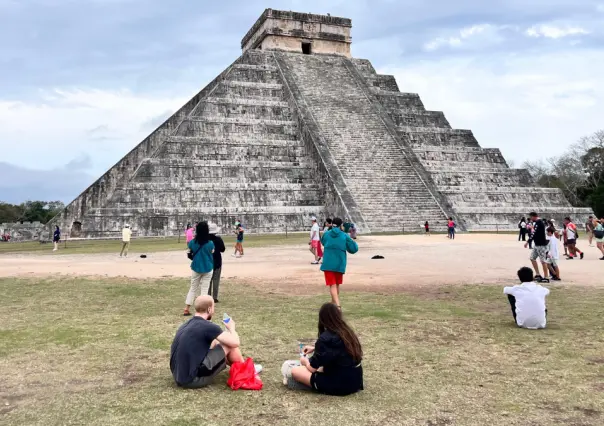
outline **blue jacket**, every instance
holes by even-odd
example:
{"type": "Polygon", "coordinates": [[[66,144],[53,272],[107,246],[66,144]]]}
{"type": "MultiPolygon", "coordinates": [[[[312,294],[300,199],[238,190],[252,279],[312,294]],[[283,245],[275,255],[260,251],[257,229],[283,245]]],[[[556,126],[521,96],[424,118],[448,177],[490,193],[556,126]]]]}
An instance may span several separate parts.
{"type": "Polygon", "coordinates": [[[321,241],[324,247],[324,253],[323,262],[321,268],[322,271],[330,271],[334,272],[345,273],[347,262],[347,252],[353,254],[358,251],[358,245],[350,236],[338,228],[332,228],[332,229],[324,233],[321,241]]]}
{"type": "Polygon", "coordinates": [[[192,253],[196,254],[193,259],[191,263],[191,269],[198,273],[207,273],[211,272],[214,268],[213,252],[214,248],[214,243],[211,241],[209,241],[200,247],[196,240],[193,240],[188,243],[188,247],[192,253]]]}

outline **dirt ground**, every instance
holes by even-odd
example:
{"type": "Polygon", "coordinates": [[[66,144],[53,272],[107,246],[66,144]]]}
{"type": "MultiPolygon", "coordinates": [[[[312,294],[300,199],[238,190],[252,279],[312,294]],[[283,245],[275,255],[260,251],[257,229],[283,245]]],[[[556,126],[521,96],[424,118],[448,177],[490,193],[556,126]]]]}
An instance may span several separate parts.
{"type": "MultiPolygon", "coordinates": [[[[344,285],[351,290],[390,292],[409,291],[418,287],[464,284],[511,284],[516,282],[515,273],[520,266],[530,266],[528,249],[524,249],[514,235],[467,234],[458,235],[453,242],[441,234],[428,237],[423,235],[401,236],[367,236],[359,238],[359,253],[350,255],[344,285]],[[374,255],[384,255],[384,260],[371,260],[374,255]]],[[[0,276],[99,276],[116,277],[123,276],[140,279],[168,277],[188,277],[190,273],[189,264],[184,251],[150,253],[146,259],[141,258],[133,244],[129,258],[121,258],[116,254],[48,255],[20,254],[0,256],[0,276]]],[[[222,279],[245,282],[265,289],[279,283],[274,292],[314,293],[321,290],[323,280],[318,266],[309,264],[312,258],[307,245],[249,248],[243,258],[231,258],[229,250],[224,257],[222,279]]],[[[560,260],[563,283],[585,286],[604,286],[603,272],[604,262],[599,260],[600,252],[594,247],[589,247],[586,241],[580,241],[579,246],[587,253],[584,260],[560,260]]],[[[116,243],[116,253],[120,249],[116,243]]]]}

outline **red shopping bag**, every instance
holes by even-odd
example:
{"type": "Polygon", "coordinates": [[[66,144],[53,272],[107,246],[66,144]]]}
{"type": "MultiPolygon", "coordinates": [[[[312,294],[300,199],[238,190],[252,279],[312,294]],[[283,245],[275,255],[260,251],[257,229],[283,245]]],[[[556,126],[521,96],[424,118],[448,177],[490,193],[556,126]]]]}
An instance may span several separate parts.
{"type": "Polygon", "coordinates": [[[254,363],[252,358],[248,358],[243,362],[238,362],[231,365],[227,384],[234,390],[242,389],[245,390],[262,390],[263,384],[259,376],[255,373],[254,363]]]}

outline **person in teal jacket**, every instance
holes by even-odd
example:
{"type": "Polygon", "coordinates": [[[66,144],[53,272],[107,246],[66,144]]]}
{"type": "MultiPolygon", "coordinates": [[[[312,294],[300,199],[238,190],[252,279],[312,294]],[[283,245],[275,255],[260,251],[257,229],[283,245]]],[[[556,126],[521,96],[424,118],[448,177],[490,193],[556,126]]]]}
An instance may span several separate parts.
{"type": "Polygon", "coordinates": [[[214,267],[213,253],[215,248],[213,241],[211,241],[209,231],[209,226],[207,222],[201,222],[197,224],[195,238],[188,243],[189,250],[192,256],[191,269],[191,279],[190,288],[185,301],[184,317],[191,315],[190,308],[197,296],[207,294],[210,284],[214,267]]]}
{"type": "Polygon", "coordinates": [[[343,281],[343,276],[346,272],[347,260],[347,253],[355,254],[358,250],[358,245],[351,237],[342,230],[343,221],[339,218],[334,218],[332,222],[333,224],[332,228],[323,234],[321,241],[324,248],[324,255],[321,269],[324,273],[326,285],[330,288],[330,294],[332,299],[332,303],[341,308],[339,298],[339,288],[343,281]]]}

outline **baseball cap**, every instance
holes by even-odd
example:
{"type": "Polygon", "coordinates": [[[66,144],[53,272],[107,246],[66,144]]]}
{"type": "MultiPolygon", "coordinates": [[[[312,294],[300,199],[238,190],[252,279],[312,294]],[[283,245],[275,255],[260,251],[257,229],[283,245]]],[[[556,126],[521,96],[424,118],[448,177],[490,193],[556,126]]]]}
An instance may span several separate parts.
{"type": "Polygon", "coordinates": [[[312,221],[316,221],[317,220],[315,216],[312,216],[311,219],[312,221]]]}

